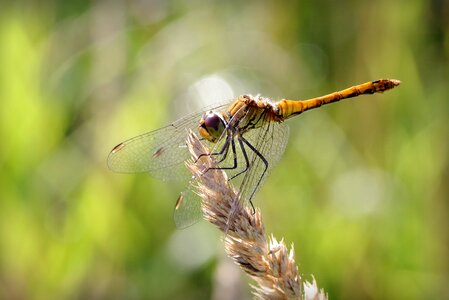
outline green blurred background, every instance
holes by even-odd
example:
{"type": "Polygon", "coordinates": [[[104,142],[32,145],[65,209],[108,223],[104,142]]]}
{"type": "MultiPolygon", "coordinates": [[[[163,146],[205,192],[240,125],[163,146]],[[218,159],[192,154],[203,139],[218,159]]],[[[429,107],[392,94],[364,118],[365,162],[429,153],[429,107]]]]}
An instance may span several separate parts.
{"type": "Polygon", "coordinates": [[[262,209],[267,231],[295,246],[296,258],[304,278],[310,280],[312,273],[331,299],[437,299],[449,298],[449,201],[449,100],[449,5],[447,1],[246,1],[20,1],[0,5],[0,299],[221,299],[225,296],[251,298],[246,278],[224,257],[220,234],[205,221],[185,230],[175,230],[171,212],[182,185],[158,181],[145,174],[126,175],[109,172],[105,162],[110,149],[118,142],[164,125],[209,103],[245,93],[260,94],[268,97],[298,99],[317,96],[358,83],[381,78],[402,79],[402,86],[382,95],[367,96],[324,107],[288,121],[292,132],[286,153],[256,197],[255,204],[262,209]]]}

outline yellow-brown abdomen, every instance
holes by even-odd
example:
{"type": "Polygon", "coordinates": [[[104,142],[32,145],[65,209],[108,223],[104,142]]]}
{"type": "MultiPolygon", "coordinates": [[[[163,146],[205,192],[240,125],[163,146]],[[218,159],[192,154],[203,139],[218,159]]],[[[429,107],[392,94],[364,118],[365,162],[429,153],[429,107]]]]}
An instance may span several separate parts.
{"type": "Polygon", "coordinates": [[[275,104],[280,108],[278,115],[280,120],[283,120],[303,112],[307,110],[319,107],[322,105],[336,102],[343,99],[350,98],[365,94],[372,94],[385,91],[391,89],[400,84],[400,80],[388,79],[379,80],[368,82],[361,84],[339,91],[323,96],[306,100],[301,100],[297,101],[284,99],[275,104]]]}

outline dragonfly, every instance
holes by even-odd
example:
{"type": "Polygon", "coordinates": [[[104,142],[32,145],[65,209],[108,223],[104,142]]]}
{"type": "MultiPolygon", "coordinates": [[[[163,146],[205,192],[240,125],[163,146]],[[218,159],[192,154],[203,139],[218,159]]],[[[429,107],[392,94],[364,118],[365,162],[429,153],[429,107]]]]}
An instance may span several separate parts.
{"type": "MultiPolygon", "coordinates": [[[[191,130],[200,134],[202,143],[211,151],[202,155],[212,156],[216,161],[219,169],[224,170],[232,184],[238,187],[238,198],[254,208],[252,200],[272,169],[282,157],[288,140],[289,126],[283,122],[306,111],[325,105],[361,95],[379,93],[392,89],[400,84],[400,80],[390,79],[381,79],[357,85],[319,97],[303,100],[289,100],[285,99],[275,102],[260,96],[243,95],[222,104],[206,107],[198,112],[186,116],[165,127],[134,137],[115,146],[108,156],[108,166],[113,171],[121,173],[139,173],[146,172],[161,180],[183,180],[189,183],[192,179],[185,165],[190,156],[186,142],[187,135],[191,130]]],[[[201,201],[194,191],[191,183],[179,196],[176,202],[174,213],[174,220],[177,228],[186,228],[202,218],[201,201]]]]}

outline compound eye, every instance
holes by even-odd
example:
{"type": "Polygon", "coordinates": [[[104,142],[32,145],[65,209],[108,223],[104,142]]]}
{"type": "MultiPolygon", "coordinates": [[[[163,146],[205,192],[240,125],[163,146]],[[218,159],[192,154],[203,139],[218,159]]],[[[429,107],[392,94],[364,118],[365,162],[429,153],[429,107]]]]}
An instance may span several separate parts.
{"type": "Polygon", "coordinates": [[[200,135],[207,140],[211,142],[216,142],[222,135],[226,127],[225,122],[218,113],[212,111],[202,116],[198,129],[200,135]]]}
{"type": "Polygon", "coordinates": [[[209,129],[213,129],[214,131],[218,131],[220,127],[221,126],[223,125],[222,122],[221,118],[215,113],[209,113],[204,119],[204,124],[205,128],[209,129]]]}

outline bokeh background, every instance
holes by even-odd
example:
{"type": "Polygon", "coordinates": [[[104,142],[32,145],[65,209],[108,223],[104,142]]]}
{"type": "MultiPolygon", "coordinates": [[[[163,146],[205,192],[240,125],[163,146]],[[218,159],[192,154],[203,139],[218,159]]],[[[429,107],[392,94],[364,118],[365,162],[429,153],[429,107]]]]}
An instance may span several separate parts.
{"type": "Polygon", "coordinates": [[[312,274],[331,299],[437,299],[449,298],[449,124],[449,5],[446,1],[225,1],[20,1],[2,2],[0,6],[0,299],[200,299],[251,298],[246,278],[225,258],[219,233],[204,221],[185,230],[176,230],[171,214],[182,184],[158,181],[145,174],[126,175],[109,172],[105,158],[115,143],[162,126],[213,101],[228,99],[245,92],[275,98],[305,99],[377,78],[402,79],[402,86],[382,95],[366,96],[314,110],[289,121],[291,136],[285,155],[257,195],[254,203],[262,209],[268,231],[294,244],[301,275],[310,281],[312,274]]]}

